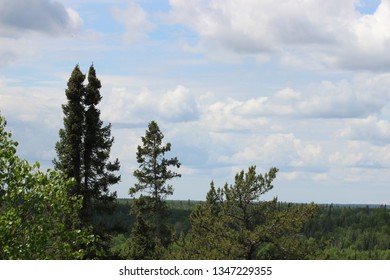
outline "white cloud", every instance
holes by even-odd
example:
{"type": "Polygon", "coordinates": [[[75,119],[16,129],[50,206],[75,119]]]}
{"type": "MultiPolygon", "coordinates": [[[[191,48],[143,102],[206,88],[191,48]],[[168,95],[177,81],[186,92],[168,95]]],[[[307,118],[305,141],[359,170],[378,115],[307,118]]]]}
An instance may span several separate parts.
{"type": "Polygon", "coordinates": [[[360,14],[357,10],[360,1],[350,0],[339,1],[335,0],[326,1],[316,0],[303,1],[287,0],[275,2],[268,0],[264,1],[250,0],[235,1],[199,0],[171,0],[169,16],[172,23],[185,25],[198,34],[200,38],[199,47],[203,52],[213,55],[226,49],[233,54],[255,54],[262,53],[270,55],[276,54],[284,54],[283,59],[285,64],[305,65],[299,61],[311,61],[313,56],[322,63],[345,68],[362,68],[367,69],[390,68],[390,60],[386,54],[389,46],[390,30],[390,12],[388,0],[383,0],[374,14],[370,15],[360,14]]]}
{"type": "Polygon", "coordinates": [[[327,168],[325,163],[323,161],[322,149],[320,145],[311,143],[305,143],[306,141],[296,138],[293,133],[278,133],[265,136],[253,136],[247,139],[240,137],[240,141],[231,140],[236,144],[235,152],[231,155],[225,155],[220,157],[220,161],[237,165],[245,166],[249,165],[272,166],[276,166],[280,168],[284,171],[293,170],[304,170],[308,172],[323,170],[327,168]]]}
{"type": "Polygon", "coordinates": [[[298,104],[297,103],[296,112],[300,115],[309,117],[330,118],[348,118],[366,116],[372,113],[379,112],[384,105],[384,98],[388,99],[388,92],[380,92],[376,94],[373,94],[362,85],[356,84],[352,84],[346,81],[342,81],[338,83],[324,81],[324,82],[310,86],[307,90],[308,91],[298,104]]]}
{"type": "Polygon", "coordinates": [[[61,121],[61,105],[64,101],[65,97],[64,93],[60,90],[51,88],[41,87],[31,87],[27,90],[22,86],[10,86],[7,80],[0,77],[0,81],[3,80],[0,84],[0,105],[1,113],[8,117],[21,122],[25,122],[31,124],[35,122],[42,123],[49,127],[58,127],[61,121]]]}
{"type": "Polygon", "coordinates": [[[153,29],[153,25],[148,18],[148,14],[143,10],[141,6],[131,0],[128,0],[125,8],[116,7],[112,9],[112,14],[116,20],[122,23],[125,27],[125,31],[123,37],[125,41],[130,44],[134,43],[138,43],[148,38],[147,33],[153,29]]]}
{"type": "Polygon", "coordinates": [[[390,46],[390,29],[388,28],[390,20],[390,1],[386,0],[382,0],[375,13],[371,15],[362,15],[360,16],[350,23],[350,31],[353,36],[351,41],[345,44],[342,49],[343,53],[337,58],[340,64],[350,68],[364,68],[368,67],[373,69],[385,67],[388,69],[390,61],[385,54],[390,46]]]}
{"type": "Polygon", "coordinates": [[[390,100],[390,95],[387,89],[383,87],[384,76],[382,79],[374,80],[367,82],[369,80],[358,80],[353,82],[343,81],[337,83],[328,81],[312,84],[300,90],[295,90],[291,88],[284,88],[269,96],[259,96],[255,98],[250,98],[246,100],[239,100],[232,98],[228,98],[223,101],[218,101],[210,105],[207,110],[206,114],[214,123],[216,127],[229,129],[244,130],[262,124],[267,124],[265,118],[272,117],[306,118],[310,119],[315,118],[348,118],[365,117],[371,114],[379,113],[382,109],[390,100]]]}
{"type": "Polygon", "coordinates": [[[280,100],[287,100],[285,101],[293,100],[297,100],[301,97],[301,93],[290,88],[284,88],[275,93],[274,97],[280,100]]]}
{"type": "Polygon", "coordinates": [[[72,30],[76,30],[80,29],[83,24],[83,21],[79,14],[73,9],[71,8],[66,8],[66,11],[68,15],[69,20],[68,25],[68,27],[72,30]]]}
{"type": "Polygon", "coordinates": [[[286,166],[292,164],[297,165],[299,158],[297,154],[297,147],[300,146],[300,141],[293,136],[295,135],[291,134],[273,134],[266,137],[254,137],[246,142],[244,147],[232,156],[232,162],[248,163],[253,162],[260,162],[266,165],[282,165],[286,166]]]}
{"type": "Polygon", "coordinates": [[[102,102],[102,111],[103,115],[108,121],[112,122],[136,125],[145,124],[152,120],[157,121],[161,119],[170,122],[184,122],[194,120],[198,118],[198,109],[197,104],[194,98],[190,93],[188,89],[183,86],[179,85],[173,90],[161,94],[144,89],[139,93],[134,93],[125,88],[113,88],[111,92],[106,96],[102,102]]]}
{"type": "Polygon", "coordinates": [[[159,109],[165,119],[172,121],[180,121],[193,120],[198,118],[198,110],[196,102],[193,96],[190,94],[188,89],[181,85],[179,85],[172,91],[168,91],[163,97],[159,105],[159,109]]]}
{"type": "Polygon", "coordinates": [[[350,120],[347,125],[347,127],[342,129],[338,131],[337,135],[344,138],[353,140],[368,141],[376,145],[383,145],[390,144],[390,124],[388,121],[379,119],[375,116],[370,116],[366,118],[350,120]]]}
{"type": "MultiPolygon", "coordinates": [[[[378,147],[380,146],[371,146],[364,143],[349,143],[343,151],[339,151],[329,156],[329,161],[334,169],[338,168],[345,171],[343,176],[349,174],[352,170],[354,174],[356,170],[371,170],[375,172],[382,170],[389,170],[390,164],[390,155],[389,157],[390,146],[389,145],[378,147]]],[[[371,179],[375,181],[375,177],[370,177],[365,179],[367,180],[371,179]]]]}
{"type": "Polygon", "coordinates": [[[282,172],[281,174],[282,178],[289,181],[293,181],[297,180],[302,176],[301,172],[282,172]]]}
{"type": "Polygon", "coordinates": [[[127,91],[126,88],[113,88],[109,95],[106,95],[102,102],[102,113],[104,118],[111,122],[128,123],[137,124],[145,122],[145,119],[152,119],[153,109],[155,103],[151,97],[151,93],[145,88],[141,93],[137,94],[132,93],[127,91]]]}
{"type": "Polygon", "coordinates": [[[208,124],[209,128],[214,131],[237,131],[235,132],[251,131],[255,128],[263,127],[268,124],[268,121],[264,118],[256,116],[255,114],[250,114],[249,108],[251,104],[247,105],[247,103],[255,102],[257,101],[251,101],[245,102],[239,101],[231,98],[225,101],[221,101],[214,103],[203,109],[203,121],[208,124]],[[247,115],[255,115],[255,117],[253,117],[247,115]]]}

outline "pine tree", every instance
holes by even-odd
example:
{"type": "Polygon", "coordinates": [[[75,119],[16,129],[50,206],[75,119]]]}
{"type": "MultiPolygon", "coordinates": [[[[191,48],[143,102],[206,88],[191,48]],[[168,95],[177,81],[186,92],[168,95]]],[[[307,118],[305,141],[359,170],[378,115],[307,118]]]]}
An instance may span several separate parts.
{"type": "Polygon", "coordinates": [[[183,250],[185,258],[205,259],[301,259],[315,253],[305,240],[302,233],[304,224],[317,213],[317,206],[313,205],[301,206],[287,206],[283,209],[278,209],[277,198],[270,201],[260,201],[261,196],[273,188],[272,182],[275,178],[278,170],[274,168],[264,175],[256,173],[255,167],[251,166],[247,172],[242,171],[236,175],[234,185],[225,184],[223,188],[215,188],[213,182],[207,195],[206,203],[199,205],[190,216],[191,230],[188,237],[189,241],[185,243],[183,250]]]}
{"type": "MultiPolygon", "coordinates": [[[[162,141],[164,137],[156,122],[152,120],[149,124],[145,135],[142,139],[143,145],[137,147],[137,161],[139,164],[139,169],[132,174],[137,178],[138,182],[129,190],[129,194],[134,198],[137,194],[141,194],[139,198],[134,199],[132,205],[132,213],[136,215],[136,228],[142,226],[143,228],[148,227],[148,232],[154,232],[152,237],[158,248],[163,247],[167,247],[171,240],[171,232],[166,225],[165,220],[168,214],[168,209],[165,201],[166,197],[173,194],[173,187],[166,182],[181,175],[169,169],[170,165],[179,168],[181,165],[177,158],[166,159],[164,155],[171,150],[171,144],[162,145],[162,141]]],[[[133,236],[133,240],[140,240],[138,239],[133,236]]],[[[149,251],[149,255],[144,257],[151,258],[149,251]]],[[[138,233],[133,230],[133,235],[138,233]]]]}
{"type": "Polygon", "coordinates": [[[103,122],[100,119],[100,112],[96,107],[102,99],[100,92],[101,84],[96,76],[96,72],[92,64],[89,70],[87,87],[84,84],[85,76],[81,71],[78,65],[76,65],[68,82],[68,87],[66,93],[68,103],[62,106],[64,114],[64,128],[60,130],[59,134],[60,138],[56,145],[56,150],[58,158],[53,161],[55,168],[62,171],[69,177],[75,179],[76,183],[75,187],[71,190],[71,195],[81,195],[83,198],[83,206],[80,215],[83,221],[89,223],[93,223],[93,216],[97,210],[104,212],[108,210],[107,206],[117,195],[109,192],[109,186],[119,182],[121,176],[116,176],[113,172],[118,171],[120,166],[118,159],[113,163],[109,162],[110,150],[114,140],[111,136],[111,125],[103,126],[103,122]],[[105,204],[105,207],[99,207],[105,204]]]}

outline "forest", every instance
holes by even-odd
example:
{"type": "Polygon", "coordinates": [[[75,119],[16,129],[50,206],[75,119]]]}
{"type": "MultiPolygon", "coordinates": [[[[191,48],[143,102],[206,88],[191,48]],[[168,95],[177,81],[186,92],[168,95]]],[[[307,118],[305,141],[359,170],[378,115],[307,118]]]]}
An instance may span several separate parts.
{"type": "Polygon", "coordinates": [[[138,182],[129,188],[129,199],[120,199],[109,187],[121,181],[119,159],[110,159],[110,152],[115,140],[111,135],[111,124],[105,125],[101,119],[98,105],[102,98],[100,93],[101,83],[92,64],[86,76],[77,64],[70,76],[65,93],[68,102],[63,105],[63,127],[59,131],[59,139],[55,146],[56,156],[53,160],[53,169],[42,171],[38,162],[31,164],[17,155],[18,144],[8,130],[5,116],[0,116],[0,259],[141,259],[146,260],[169,259],[266,259],[270,260],[297,259],[390,259],[390,212],[386,205],[319,205],[314,203],[302,204],[279,202],[277,198],[267,201],[263,200],[263,195],[274,188],[273,182],[279,170],[274,166],[263,174],[257,172],[255,164],[239,172],[223,186],[215,186],[211,178],[210,187],[203,201],[176,201],[168,199],[175,191],[169,180],[180,177],[180,161],[177,157],[167,158],[165,154],[171,150],[171,143],[165,143],[163,134],[156,121],[150,121],[135,155],[139,166],[132,174],[138,182]]]}
{"type": "MultiPolygon", "coordinates": [[[[390,260],[390,211],[386,205],[319,205],[318,213],[305,225],[301,233],[308,243],[312,243],[312,248],[316,251],[301,259],[344,260],[390,260]]],[[[114,234],[111,244],[111,249],[112,253],[121,256],[126,250],[126,239],[130,235],[132,224],[134,220],[129,218],[131,199],[117,199],[117,210],[111,221],[114,234]]],[[[167,222],[177,235],[183,234],[187,235],[191,228],[190,217],[192,211],[200,205],[206,203],[203,201],[181,201],[169,200],[167,202],[170,213],[170,217],[167,222]]],[[[278,209],[286,208],[290,205],[286,203],[278,202],[278,209]]]]}

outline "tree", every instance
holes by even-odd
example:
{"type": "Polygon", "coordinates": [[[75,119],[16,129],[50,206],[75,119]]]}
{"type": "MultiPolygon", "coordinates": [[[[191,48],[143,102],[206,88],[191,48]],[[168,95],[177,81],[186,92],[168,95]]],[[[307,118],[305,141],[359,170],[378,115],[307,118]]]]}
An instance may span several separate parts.
{"type": "Polygon", "coordinates": [[[205,259],[296,259],[306,258],[312,249],[301,233],[304,224],[316,213],[317,209],[316,205],[300,206],[287,205],[284,209],[279,207],[276,198],[270,201],[260,201],[261,196],[273,188],[272,181],[276,178],[277,168],[271,168],[264,176],[256,173],[256,166],[251,166],[246,173],[242,171],[236,174],[234,186],[226,184],[223,188],[215,188],[212,182],[205,203],[198,206],[191,215],[191,229],[188,239],[184,244],[184,253],[180,254],[186,258],[205,259]]]}
{"type": "Polygon", "coordinates": [[[65,91],[68,103],[62,106],[64,117],[64,128],[59,130],[60,141],[56,143],[55,147],[58,158],[53,161],[55,168],[65,173],[70,178],[75,178],[76,184],[71,191],[71,194],[81,194],[80,190],[82,173],[82,158],[83,146],[84,124],[84,110],[83,101],[85,93],[85,89],[83,83],[85,79],[85,75],[81,71],[78,65],[76,65],[67,84],[68,88],[65,91]]]}
{"type": "Polygon", "coordinates": [[[39,170],[39,164],[30,165],[16,155],[17,142],[12,141],[11,134],[5,131],[6,120],[0,116],[0,248],[0,259],[82,259],[91,254],[98,255],[95,250],[96,238],[92,233],[91,229],[82,225],[78,217],[78,213],[82,205],[82,196],[69,196],[68,192],[75,183],[75,179],[66,179],[64,175],[57,171],[49,170],[45,173],[39,170]]]}
{"type": "Polygon", "coordinates": [[[69,195],[81,195],[83,198],[83,205],[80,215],[83,221],[94,224],[96,230],[97,224],[93,221],[93,217],[96,212],[107,212],[109,209],[108,205],[115,199],[117,193],[110,193],[109,186],[119,182],[120,177],[113,174],[120,169],[120,165],[117,158],[113,163],[109,161],[111,147],[114,140],[111,136],[111,125],[103,126],[103,122],[100,119],[100,112],[96,107],[102,99],[100,92],[101,84],[100,80],[96,76],[96,72],[93,65],[90,66],[88,77],[88,85],[84,86],[85,75],[81,71],[78,65],[76,65],[68,82],[68,87],[66,90],[67,104],[62,106],[64,114],[64,128],[59,131],[60,140],[56,143],[56,150],[58,158],[53,161],[56,169],[62,171],[70,178],[74,178],[76,182],[69,195]]]}
{"type": "MultiPolygon", "coordinates": [[[[169,169],[170,165],[179,168],[180,164],[177,158],[166,159],[164,155],[171,150],[171,143],[164,145],[162,143],[164,136],[156,122],[152,120],[149,124],[145,135],[142,139],[143,145],[137,147],[137,161],[140,167],[133,174],[139,182],[129,189],[129,193],[134,199],[132,205],[132,212],[136,217],[132,240],[143,241],[143,238],[136,237],[140,232],[140,228],[149,233],[150,237],[148,242],[153,242],[155,245],[147,247],[151,250],[147,250],[143,256],[137,255],[136,258],[157,258],[156,252],[156,248],[167,247],[171,240],[171,232],[165,223],[165,220],[167,216],[168,210],[165,200],[167,196],[173,194],[173,187],[166,182],[181,175],[169,169]],[[134,198],[138,193],[141,197],[134,198]]],[[[136,243],[132,246],[138,246],[136,243]]]]}
{"type": "Polygon", "coordinates": [[[96,107],[103,97],[100,94],[101,82],[96,76],[96,72],[92,64],[89,70],[88,77],[88,85],[86,86],[84,102],[85,110],[85,124],[83,158],[84,167],[83,180],[84,197],[86,201],[83,208],[87,210],[85,214],[88,218],[93,215],[95,211],[100,212],[105,212],[107,205],[112,205],[111,203],[116,197],[116,193],[110,193],[109,186],[116,184],[120,181],[120,176],[117,176],[113,173],[120,170],[120,164],[117,158],[114,162],[109,162],[110,152],[114,139],[111,135],[111,123],[104,127],[100,117],[100,112],[96,107]]]}

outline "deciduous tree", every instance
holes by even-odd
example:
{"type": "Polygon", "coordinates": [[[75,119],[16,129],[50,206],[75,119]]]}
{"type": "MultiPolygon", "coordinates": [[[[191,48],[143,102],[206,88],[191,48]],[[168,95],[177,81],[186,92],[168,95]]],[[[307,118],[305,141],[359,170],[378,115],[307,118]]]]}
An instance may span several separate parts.
{"type": "Polygon", "coordinates": [[[28,162],[19,158],[16,154],[17,143],[11,139],[11,134],[5,131],[5,119],[0,116],[0,249],[0,259],[82,259],[91,254],[98,255],[95,250],[96,238],[92,233],[92,229],[83,226],[79,219],[78,215],[82,205],[82,197],[77,195],[69,196],[68,192],[75,184],[75,179],[66,179],[64,175],[57,171],[49,170],[45,172],[40,171],[38,162],[31,166],[28,162]]]}

